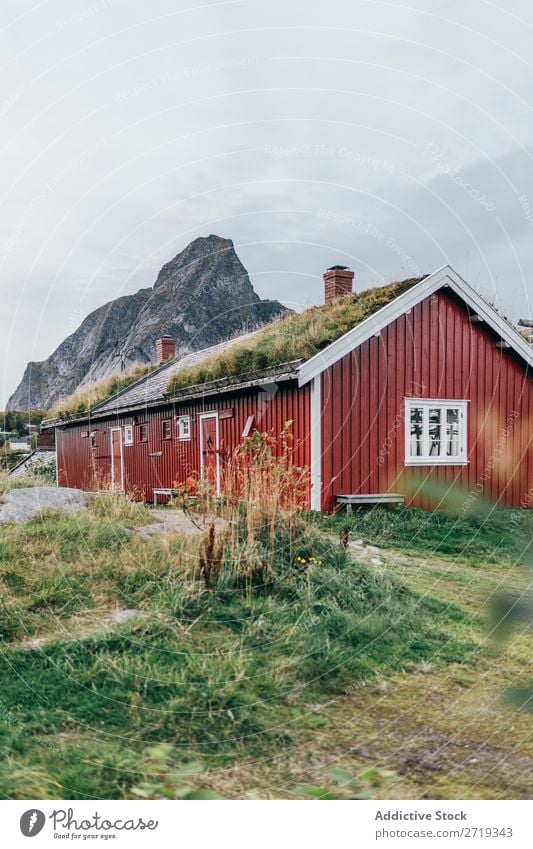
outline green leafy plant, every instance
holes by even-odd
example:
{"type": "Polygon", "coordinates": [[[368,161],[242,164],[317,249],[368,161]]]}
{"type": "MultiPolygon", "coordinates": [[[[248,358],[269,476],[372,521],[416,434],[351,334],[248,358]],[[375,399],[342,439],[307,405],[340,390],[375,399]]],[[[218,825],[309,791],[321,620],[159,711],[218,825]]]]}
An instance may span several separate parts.
{"type": "Polygon", "coordinates": [[[139,783],[132,788],[131,792],[133,796],[143,799],[204,800],[219,800],[223,798],[209,789],[195,786],[195,780],[203,771],[201,766],[197,764],[189,764],[177,770],[173,769],[169,762],[174,748],[168,744],[160,744],[149,749],[144,758],[140,769],[142,777],[139,783]]]}

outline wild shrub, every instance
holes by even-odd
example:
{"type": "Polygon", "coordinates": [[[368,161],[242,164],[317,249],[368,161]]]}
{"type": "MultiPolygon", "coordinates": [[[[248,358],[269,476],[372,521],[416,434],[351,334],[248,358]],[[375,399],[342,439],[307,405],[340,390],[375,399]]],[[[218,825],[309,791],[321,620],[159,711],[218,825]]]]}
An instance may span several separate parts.
{"type": "Polygon", "coordinates": [[[278,566],[280,538],[284,547],[288,547],[291,556],[298,536],[305,536],[304,523],[295,521],[307,503],[309,482],[308,469],[296,466],[293,461],[294,453],[291,422],[287,422],[279,435],[255,431],[234,451],[224,465],[222,477],[222,494],[220,499],[215,497],[214,486],[202,480],[191,489],[188,485],[182,487],[180,503],[193,517],[212,516],[216,513],[222,514],[227,524],[226,530],[217,532],[214,523],[210,522],[199,559],[199,574],[207,589],[211,589],[217,581],[227,587],[232,583],[247,587],[268,585],[274,581],[278,566]]]}
{"type": "Polygon", "coordinates": [[[122,493],[109,491],[107,492],[101,492],[91,498],[89,505],[90,512],[95,516],[105,520],[111,524],[115,523],[119,523],[127,527],[134,527],[141,525],[149,524],[150,518],[144,505],[138,502],[132,501],[122,493]]]}
{"type": "MultiPolygon", "coordinates": [[[[218,626],[240,634],[244,645],[271,644],[276,647],[279,677],[283,680],[287,675],[341,690],[352,681],[367,678],[381,668],[400,668],[405,661],[416,662],[427,657],[444,656],[461,662],[470,649],[449,637],[435,628],[435,620],[446,608],[434,599],[425,601],[409,591],[390,574],[353,561],[346,533],[336,538],[324,533],[320,519],[302,510],[308,485],[307,470],[295,470],[291,462],[290,422],[279,437],[255,432],[231,457],[224,470],[221,504],[210,501],[210,511],[218,510],[227,519],[227,528],[217,533],[212,523],[204,539],[198,566],[175,580],[170,576],[163,595],[183,623],[207,617],[218,626]]],[[[461,613],[450,609],[446,619],[457,621],[458,627],[465,621],[461,613]]]]}
{"type": "Polygon", "coordinates": [[[199,559],[199,566],[200,578],[204,581],[206,590],[211,590],[212,581],[216,579],[222,567],[225,541],[222,536],[217,540],[214,522],[209,527],[204,544],[203,551],[201,551],[199,559]]]}

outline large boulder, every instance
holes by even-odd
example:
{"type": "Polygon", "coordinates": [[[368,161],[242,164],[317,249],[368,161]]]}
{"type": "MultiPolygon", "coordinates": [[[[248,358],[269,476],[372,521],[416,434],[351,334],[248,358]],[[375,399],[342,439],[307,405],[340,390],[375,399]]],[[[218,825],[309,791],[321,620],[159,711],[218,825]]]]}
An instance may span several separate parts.
{"type": "Polygon", "coordinates": [[[30,487],[10,490],[3,494],[0,506],[0,524],[13,523],[22,524],[27,522],[46,511],[54,511],[62,513],[77,513],[86,509],[90,494],[77,489],[49,487],[30,487]]]}

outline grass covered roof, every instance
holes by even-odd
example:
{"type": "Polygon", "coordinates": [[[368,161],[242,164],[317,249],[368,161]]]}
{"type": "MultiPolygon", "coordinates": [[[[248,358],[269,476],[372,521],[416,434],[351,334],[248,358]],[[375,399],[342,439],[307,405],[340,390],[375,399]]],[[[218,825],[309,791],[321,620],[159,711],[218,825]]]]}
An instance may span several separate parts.
{"type": "Polygon", "coordinates": [[[420,277],[392,283],[338,299],[329,304],[310,308],[301,313],[279,320],[261,329],[241,343],[236,343],[225,351],[203,361],[196,366],[183,368],[173,374],[167,386],[167,393],[171,395],[182,389],[209,381],[246,374],[300,359],[307,360],[424,279],[420,277]]]}
{"type": "MultiPolygon", "coordinates": [[[[95,409],[110,399],[117,398],[117,407],[127,406],[130,399],[128,390],[142,382],[145,387],[144,401],[155,401],[160,397],[173,395],[184,389],[220,379],[238,377],[299,360],[307,360],[421,281],[423,276],[395,282],[338,299],[328,304],[310,308],[301,313],[278,320],[242,338],[222,345],[222,350],[206,356],[194,365],[180,365],[179,359],[159,367],[152,365],[137,368],[127,374],[111,377],[99,384],[80,391],[58,403],[51,414],[53,418],[69,419],[95,409]],[[170,374],[166,384],[160,380],[168,367],[170,374]]],[[[203,352],[196,352],[195,357],[203,352]]]]}

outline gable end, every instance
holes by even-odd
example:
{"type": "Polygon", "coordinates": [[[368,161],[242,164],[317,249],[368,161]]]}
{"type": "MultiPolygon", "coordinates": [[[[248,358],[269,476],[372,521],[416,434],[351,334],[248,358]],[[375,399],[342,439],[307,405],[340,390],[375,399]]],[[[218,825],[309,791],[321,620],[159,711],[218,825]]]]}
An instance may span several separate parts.
{"type": "Polygon", "coordinates": [[[299,371],[299,386],[305,385],[359,346],[420,303],[443,287],[448,287],[459,296],[479,319],[484,321],[501,339],[522,358],[529,367],[533,367],[533,349],[519,333],[480,295],[448,265],[432,274],[345,334],[302,365],[299,371]]]}

